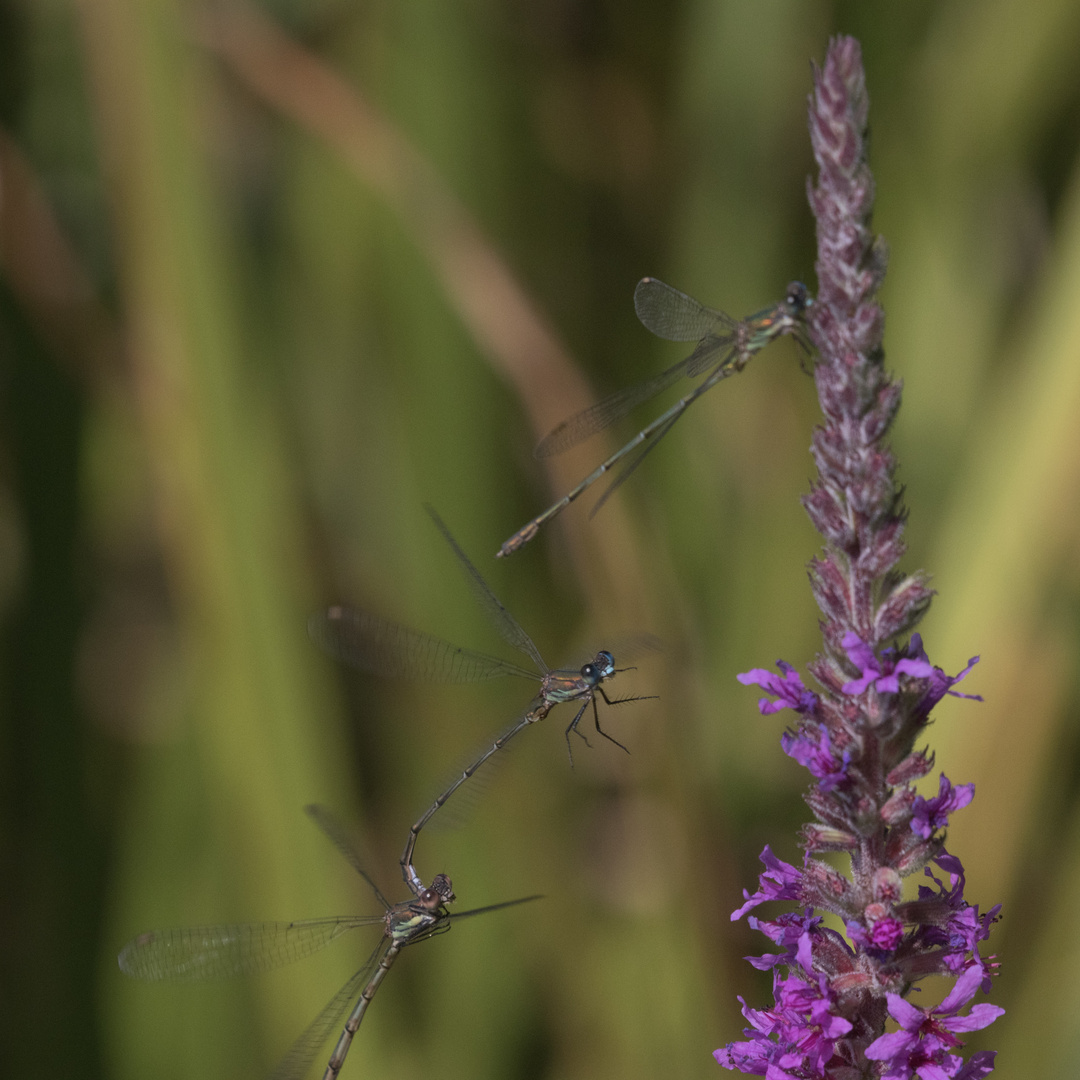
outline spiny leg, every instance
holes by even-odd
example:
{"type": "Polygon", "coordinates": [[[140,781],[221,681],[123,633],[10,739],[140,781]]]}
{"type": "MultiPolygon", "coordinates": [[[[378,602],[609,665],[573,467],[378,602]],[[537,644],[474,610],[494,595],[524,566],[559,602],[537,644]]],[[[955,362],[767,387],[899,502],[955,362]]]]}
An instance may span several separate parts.
{"type": "MultiPolygon", "coordinates": [[[[592,701],[594,714],[594,723],[596,731],[605,738],[628,753],[630,752],[624,745],[604,731],[599,724],[598,709],[595,698],[593,695],[592,701]]],[[[605,700],[609,704],[614,704],[613,702],[609,702],[602,689],[598,687],[605,700]]],[[[631,701],[636,699],[627,699],[631,701]]]]}
{"type": "MultiPolygon", "coordinates": [[[[610,699],[601,685],[597,686],[596,691],[600,694],[607,705],[612,706],[620,704],[648,700],[659,700],[659,695],[638,695],[617,699],[610,699]]],[[[598,711],[593,697],[594,715],[594,721],[596,729],[600,734],[628,753],[628,748],[605,732],[599,725],[598,711]]],[[[633,669],[619,669],[620,671],[633,669]]]]}
{"type": "MultiPolygon", "coordinates": [[[[639,695],[618,699],[609,699],[602,687],[597,686],[597,690],[609,706],[646,700],[658,700],[660,695],[639,695]]],[[[628,669],[619,669],[623,671],[628,669]]]]}

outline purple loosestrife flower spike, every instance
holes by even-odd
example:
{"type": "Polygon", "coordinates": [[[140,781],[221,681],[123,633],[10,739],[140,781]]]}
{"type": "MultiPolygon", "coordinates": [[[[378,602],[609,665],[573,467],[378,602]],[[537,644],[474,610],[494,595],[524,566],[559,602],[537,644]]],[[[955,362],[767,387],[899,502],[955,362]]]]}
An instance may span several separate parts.
{"type": "Polygon", "coordinates": [[[777,671],[756,668],[737,677],[766,691],[758,706],[762,715],[793,709],[793,727],[781,735],[782,749],[817,780],[804,796],[816,820],[802,828],[803,864],[797,868],[765,847],[758,887],[731,916],[747,920],[781,951],[748,958],[756,969],[773,972],[774,1007],[755,1009],[742,1002],[746,1037],[714,1052],[723,1067],[774,1080],[977,1080],[993,1071],[994,1054],[984,1051],[962,1059],[962,1036],[990,1025],[1003,1010],[972,999],[990,990],[997,961],[980,953],[1001,908],[982,913],[965,899],[963,866],[943,845],[949,817],[973,801],[974,784],[954,784],[942,773],[936,796],[920,796],[912,785],[932,771],[934,755],[915,746],[926,731],[932,709],[947,695],[982,700],[954,689],[978,660],[977,656],[955,677],[932,664],[917,633],[902,645],[896,638],[915,627],[933,596],[925,575],[900,573],[905,518],[886,435],[900,404],[900,386],[884,368],[883,314],[874,297],[885,273],[885,247],[869,227],[875,185],[865,158],[868,105],[859,46],[852,38],[836,38],[814,80],[809,131],[820,174],[808,194],[818,227],[818,299],[808,313],[808,332],[820,355],[814,372],[824,421],[813,433],[812,452],[819,473],[803,503],[825,544],[810,566],[810,584],[821,611],[824,648],[809,667],[822,692],[811,691],[793,665],[778,660],[777,671]],[[953,980],[940,1004],[917,1008],[906,995],[929,974],[953,980]],[[843,873],[818,856],[825,852],[848,853],[851,872],[843,873]],[[921,871],[930,883],[904,892],[904,879],[921,871]],[[758,908],[779,901],[790,909],[765,916],[758,908]],[[844,934],[823,923],[825,913],[839,918],[844,934]]]}

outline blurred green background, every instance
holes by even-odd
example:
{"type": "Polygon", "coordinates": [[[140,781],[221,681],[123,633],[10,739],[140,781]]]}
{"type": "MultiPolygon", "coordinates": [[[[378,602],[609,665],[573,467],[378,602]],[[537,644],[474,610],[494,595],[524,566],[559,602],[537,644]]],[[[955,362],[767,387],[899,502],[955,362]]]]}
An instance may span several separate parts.
{"type": "Polygon", "coordinates": [[[432,501],[553,664],[638,630],[660,634],[668,647],[614,689],[661,696],[608,713],[608,727],[633,753],[597,741],[568,767],[559,716],[522,735],[465,828],[422,835],[418,868],[451,873],[463,908],[543,891],[543,903],[468,923],[402,957],[372,1008],[343,1075],[533,1078],[717,1076],[710,1052],[742,1030],[736,994],[765,1005],[770,982],[740,959],[767,944],[727,916],[755,880],[764,843],[794,861],[806,774],[778,750],[783,718],[762,718],[734,673],[781,658],[803,666],[820,642],[804,570],[818,543],[801,509],[817,402],[793,343],[781,342],[691,412],[615,500],[588,522],[589,496],[512,561],[490,560],[499,543],[656,411],[544,468],[529,456],[537,437],[572,411],[681,357],[636,324],[631,299],[636,279],[650,273],[738,316],[778,300],[789,278],[814,279],[805,99],[832,32],[861,38],[869,82],[878,228],[889,241],[887,358],[907,391],[892,439],[910,512],[908,569],[928,568],[940,595],[921,628],[932,660],[950,673],[983,656],[964,688],[987,702],[943,702],[930,735],[940,769],[978,789],[948,838],[968,869],[968,899],[1006,912],[989,945],[1004,961],[995,997],[1008,1014],[972,1045],[1000,1049],[998,1077],[1075,1077],[1078,998],[1071,904],[1080,874],[1077,732],[1080,565],[1076,559],[1080,466],[1080,4],[994,0],[878,5],[753,0],[659,4],[609,0],[275,1],[253,9],[156,0],[5,0],[0,7],[0,603],[3,607],[0,856],[0,1071],[7,1076],[260,1078],[372,946],[354,941],[278,973],[214,986],[136,985],[116,969],[119,946],[149,927],[375,912],[373,898],[300,811],[317,800],[358,824],[375,877],[395,900],[406,828],[450,768],[524,705],[526,685],[425,688],[384,684],[337,670],[306,641],[305,617],[326,602],[349,601],[486,651],[502,649],[420,506],[432,501]]]}

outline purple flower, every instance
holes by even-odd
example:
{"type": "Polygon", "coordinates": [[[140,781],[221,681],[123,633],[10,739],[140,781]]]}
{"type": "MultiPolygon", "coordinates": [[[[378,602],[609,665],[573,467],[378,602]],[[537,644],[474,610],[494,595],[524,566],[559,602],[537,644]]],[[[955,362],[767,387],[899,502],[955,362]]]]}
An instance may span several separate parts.
{"type": "Polygon", "coordinates": [[[913,817],[911,823],[912,830],[925,839],[929,839],[935,830],[946,828],[950,813],[970,804],[974,795],[974,783],[969,783],[954,787],[943,773],[940,775],[938,795],[928,800],[918,795],[913,804],[913,817]]]}
{"type": "Polygon", "coordinates": [[[979,661],[979,656],[971,658],[965,668],[955,677],[947,676],[943,670],[929,663],[920,634],[913,634],[908,645],[908,655],[897,659],[897,651],[892,648],[883,649],[879,660],[872,649],[855,632],[849,631],[841,641],[850,661],[861,671],[860,677],[844,684],[842,689],[845,694],[860,694],[872,684],[879,693],[897,693],[900,688],[898,676],[904,674],[914,678],[928,679],[929,685],[917,708],[917,715],[924,718],[945,695],[981,701],[982,696],[964,694],[950,689],[964,678],[979,661]]]}
{"type": "Polygon", "coordinates": [[[846,921],[845,928],[848,938],[858,947],[863,950],[873,950],[877,953],[894,951],[904,936],[903,922],[892,916],[885,916],[869,922],[869,926],[854,919],[846,921]]]}
{"type": "Polygon", "coordinates": [[[811,982],[796,976],[785,978],[774,974],[775,1009],[751,1010],[740,996],[743,1014],[752,1026],[744,1031],[749,1041],[734,1042],[714,1052],[714,1058],[723,1067],[755,1075],[767,1076],[771,1080],[794,1080],[806,1076],[823,1076],[826,1065],[836,1056],[836,1041],[852,1031],[852,1023],[837,1014],[834,1000],[826,976],[820,975],[811,982]]]}
{"type": "Polygon", "coordinates": [[[752,895],[743,889],[745,904],[731,914],[731,920],[736,921],[747,912],[765,901],[779,899],[798,899],[803,874],[797,868],[778,859],[767,844],[759,858],[767,868],[759,876],[759,890],[752,895]]]}
{"type": "Polygon", "coordinates": [[[772,714],[784,708],[791,708],[800,713],[809,714],[813,712],[818,700],[817,695],[807,689],[796,669],[784,661],[778,660],[777,666],[783,674],[783,678],[765,669],[755,669],[737,675],[738,681],[744,685],[757,684],[779,700],[771,701],[767,698],[759,699],[758,705],[760,712],[764,715],[772,714]]]}
{"type": "MultiPolygon", "coordinates": [[[[927,715],[931,710],[946,694],[970,700],[983,701],[982,695],[970,695],[951,690],[952,686],[964,679],[974,666],[980,659],[979,655],[969,659],[967,666],[955,677],[946,676],[941,668],[933,667],[931,675],[929,688],[920,703],[918,711],[921,716],[927,715]]],[[[916,659],[927,660],[920,634],[912,634],[909,644],[909,651],[916,659]]]]}
{"type": "Polygon", "coordinates": [[[781,954],[763,954],[759,957],[746,957],[746,961],[759,970],[767,970],[781,964],[796,964],[809,974],[812,970],[812,945],[823,918],[814,915],[811,910],[800,913],[794,912],[784,913],[772,921],[761,920],[754,916],[748,917],[748,926],[759,931],[776,944],[785,947],[785,952],[781,954]]]}
{"type": "Polygon", "coordinates": [[[876,657],[872,648],[868,645],[853,631],[849,631],[842,640],[842,644],[850,660],[861,672],[860,678],[844,684],[842,689],[845,694],[860,694],[872,684],[879,693],[895,693],[899,691],[899,674],[906,674],[916,678],[930,678],[935,670],[925,658],[908,658],[896,659],[896,651],[890,648],[883,650],[880,660],[876,657]]]}
{"type": "Polygon", "coordinates": [[[882,1036],[870,1044],[864,1052],[868,1059],[887,1063],[882,1080],[906,1080],[914,1074],[926,1080],[944,1080],[958,1075],[963,1061],[950,1052],[963,1044],[956,1034],[970,1032],[986,1027],[1004,1013],[1003,1009],[986,1003],[974,1005],[966,1016],[958,1013],[976,993],[982,980],[982,973],[977,967],[963,973],[945,999],[937,1006],[928,1010],[920,1009],[896,994],[887,994],[888,1012],[900,1026],[900,1030],[882,1036]]]}
{"type": "Polygon", "coordinates": [[[993,954],[985,958],[980,954],[978,943],[988,938],[992,926],[999,918],[1001,904],[994,905],[985,915],[980,915],[978,905],[965,905],[946,923],[943,964],[951,971],[959,974],[967,966],[977,968],[982,974],[981,990],[988,994],[992,987],[992,977],[998,966],[993,954]]]}
{"type": "Polygon", "coordinates": [[[872,947],[890,951],[895,950],[903,936],[903,925],[896,919],[890,916],[881,919],[874,923],[870,931],[869,940],[872,947]]]}
{"type": "Polygon", "coordinates": [[[841,785],[847,778],[847,770],[851,760],[851,750],[847,748],[839,758],[832,746],[831,736],[827,728],[807,726],[796,732],[788,731],[781,736],[781,744],[783,751],[810,771],[818,779],[818,786],[821,791],[828,792],[841,785]]]}
{"type": "Polygon", "coordinates": [[[919,886],[917,902],[903,906],[920,925],[917,937],[922,946],[940,951],[944,968],[956,975],[970,967],[978,967],[983,973],[982,989],[985,994],[991,990],[991,977],[997,965],[992,956],[985,959],[979,952],[979,942],[986,940],[1001,910],[1000,903],[981,916],[977,905],[967,904],[963,895],[965,876],[959,859],[942,850],[934,861],[951,876],[948,888],[927,866],[923,872],[938,886],[936,890],[926,886],[919,886]]]}
{"type": "Polygon", "coordinates": [[[982,1051],[973,1055],[967,1064],[956,1075],[954,1080],[980,1080],[993,1072],[996,1055],[996,1051],[982,1051]]]}

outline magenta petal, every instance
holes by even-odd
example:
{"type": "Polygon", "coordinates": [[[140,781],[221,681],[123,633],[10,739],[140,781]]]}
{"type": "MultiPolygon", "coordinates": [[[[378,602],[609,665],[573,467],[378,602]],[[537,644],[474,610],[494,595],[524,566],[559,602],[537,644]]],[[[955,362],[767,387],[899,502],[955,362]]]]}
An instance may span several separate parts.
{"type": "MultiPolygon", "coordinates": [[[[977,991],[983,977],[980,967],[974,966],[969,968],[960,976],[952,989],[942,1002],[933,1010],[938,1016],[957,1012],[972,998],[977,991]]],[[[890,1000],[890,1013],[892,1011],[890,1000]]]]}
{"type": "MultiPolygon", "coordinates": [[[[967,666],[952,679],[953,683],[959,682],[966,677],[966,676],[980,660],[980,656],[976,656],[969,659],[967,666]]],[[[966,695],[956,695],[959,696],[968,696],[966,695]]]]}
{"type": "Polygon", "coordinates": [[[964,872],[963,866],[959,858],[950,854],[946,850],[942,849],[939,855],[936,856],[933,861],[937,863],[942,869],[951,874],[963,876],[964,872]]]}
{"type": "Polygon", "coordinates": [[[950,1080],[950,1073],[940,1066],[933,1063],[927,1063],[919,1066],[916,1070],[916,1075],[922,1080],[950,1080]]]}
{"type": "Polygon", "coordinates": [[[788,703],[781,699],[773,700],[766,698],[762,698],[757,701],[759,712],[763,715],[770,715],[788,707],[788,703]]]}
{"type": "Polygon", "coordinates": [[[930,678],[934,672],[933,666],[925,660],[906,658],[897,662],[893,670],[897,674],[906,674],[918,678],[930,678]]]}
{"type": "Polygon", "coordinates": [[[766,953],[759,956],[747,956],[743,958],[745,960],[758,970],[766,971],[774,967],[779,963],[787,959],[787,954],[774,954],[766,953]]]}
{"type": "Polygon", "coordinates": [[[876,666],[876,661],[872,649],[853,631],[848,631],[840,643],[848,655],[850,660],[863,670],[872,665],[876,666]]]}
{"type": "Polygon", "coordinates": [[[851,695],[858,695],[865,691],[868,686],[877,678],[877,674],[873,672],[856,680],[843,684],[842,689],[843,693],[851,695]]]}
{"type": "Polygon", "coordinates": [[[798,1076],[772,1063],[767,1066],[765,1074],[766,1080],[801,1080],[798,1076]]]}
{"type": "Polygon", "coordinates": [[[951,1017],[941,1023],[951,1032],[967,1032],[979,1030],[990,1025],[1006,1011],[1002,1008],[988,1003],[982,1003],[973,1006],[968,1015],[951,1017]]]}
{"type": "Polygon", "coordinates": [[[982,695],[974,694],[968,694],[955,691],[949,689],[948,694],[955,697],[974,701],[983,702],[983,698],[982,695]]]}
{"type": "Polygon", "coordinates": [[[902,1030],[881,1036],[867,1047],[864,1053],[867,1058],[873,1060],[889,1060],[897,1056],[912,1046],[917,1042],[917,1037],[910,1032],[902,1030]]]}
{"type": "Polygon", "coordinates": [[[806,932],[800,936],[796,952],[796,959],[799,964],[807,974],[812,974],[812,939],[810,933],[806,932]]]}
{"type": "Polygon", "coordinates": [[[891,993],[887,994],[888,1010],[891,1016],[906,1030],[917,1030],[924,1021],[926,1014],[922,1009],[918,1008],[898,995],[891,993]]]}
{"type": "Polygon", "coordinates": [[[765,669],[753,669],[744,673],[739,673],[735,676],[739,682],[744,685],[759,685],[766,686],[772,682],[778,681],[778,677],[775,673],[765,669]]]}
{"type": "Polygon", "coordinates": [[[823,1035],[830,1039],[837,1039],[849,1033],[853,1027],[852,1023],[841,1017],[830,1015],[821,1021],[823,1035]]]}
{"type": "Polygon", "coordinates": [[[964,1068],[956,1075],[955,1080],[981,1080],[993,1071],[997,1051],[982,1051],[973,1055],[964,1068]]]}

